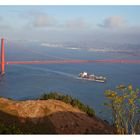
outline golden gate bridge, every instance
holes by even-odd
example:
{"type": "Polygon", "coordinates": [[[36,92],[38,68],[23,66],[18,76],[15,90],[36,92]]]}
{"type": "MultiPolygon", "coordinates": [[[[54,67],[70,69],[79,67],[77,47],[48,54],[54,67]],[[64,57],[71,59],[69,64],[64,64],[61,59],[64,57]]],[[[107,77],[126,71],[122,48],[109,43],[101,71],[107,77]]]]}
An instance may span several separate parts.
{"type": "Polygon", "coordinates": [[[78,64],[83,63],[119,63],[134,64],[140,64],[140,60],[136,60],[120,59],[107,59],[91,60],[81,60],[73,59],[67,60],[69,59],[65,60],[46,60],[30,61],[5,61],[5,57],[4,44],[4,40],[2,37],[1,42],[1,63],[0,61],[1,69],[1,74],[2,76],[5,72],[5,65],[11,65],[24,64],[28,65],[33,64],[76,64],[80,63],[78,64]]]}

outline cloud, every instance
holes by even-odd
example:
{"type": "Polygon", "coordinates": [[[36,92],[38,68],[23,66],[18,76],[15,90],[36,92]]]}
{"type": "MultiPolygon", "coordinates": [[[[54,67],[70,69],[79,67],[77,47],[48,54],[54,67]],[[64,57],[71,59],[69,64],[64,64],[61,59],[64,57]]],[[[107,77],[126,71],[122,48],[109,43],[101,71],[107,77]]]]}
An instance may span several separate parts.
{"type": "Polygon", "coordinates": [[[33,25],[36,27],[47,27],[50,26],[48,27],[56,25],[56,21],[55,18],[44,13],[36,15],[33,21],[33,25]]]}
{"type": "Polygon", "coordinates": [[[40,12],[29,12],[23,15],[25,16],[23,17],[28,18],[28,21],[29,19],[28,25],[39,28],[43,28],[48,27],[56,26],[57,22],[57,21],[54,16],[51,16],[46,13],[40,12]]]}
{"type": "Polygon", "coordinates": [[[90,26],[87,22],[80,18],[76,19],[74,19],[72,20],[66,21],[65,26],[66,28],[75,29],[86,29],[90,27],[90,26]]]}
{"type": "MultiPolygon", "coordinates": [[[[91,27],[89,23],[88,23],[84,20],[80,18],[72,19],[64,21],[62,22],[64,23],[59,22],[59,19],[54,16],[49,14],[45,12],[27,11],[29,12],[23,13],[22,12],[22,17],[24,17],[25,21],[27,21],[25,25],[25,28],[33,28],[31,27],[40,28],[44,28],[51,27],[50,29],[60,30],[67,29],[75,29],[73,30],[77,29],[79,30],[80,29],[86,29],[90,27],[91,27]]],[[[21,13],[20,16],[21,18],[21,13]]]]}
{"type": "Polygon", "coordinates": [[[126,21],[120,16],[112,16],[110,17],[109,17],[104,20],[102,24],[98,24],[98,26],[106,28],[120,28],[126,26],[126,21]]]}

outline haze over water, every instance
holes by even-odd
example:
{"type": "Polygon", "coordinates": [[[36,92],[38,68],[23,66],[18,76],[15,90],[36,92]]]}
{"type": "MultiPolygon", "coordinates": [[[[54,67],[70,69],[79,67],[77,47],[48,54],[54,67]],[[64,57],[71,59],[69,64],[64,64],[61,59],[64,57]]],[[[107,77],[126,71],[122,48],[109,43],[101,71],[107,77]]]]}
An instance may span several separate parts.
{"type": "MultiPolygon", "coordinates": [[[[81,100],[84,103],[94,108],[96,112],[96,114],[104,119],[109,120],[109,115],[107,112],[107,108],[103,105],[106,101],[106,98],[104,96],[104,91],[108,89],[115,89],[116,86],[120,84],[124,84],[128,85],[131,84],[135,87],[140,87],[140,64],[125,64],[93,63],[84,63],[82,64],[54,64],[32,65],[6,65],[6,73],[0,80],[0,96],[11,98],[19,100],[28,99],[35,99],[41,96],[45,92],[49,92],[54,91],[70,95],[81,100]],[[105,76],[107,79],[107,83],[101,83],[79,79],[78,78],[78,74],[83,71],[86,71],[92,74],[105,76]]],[[[97,52],[86,50],[78,49],[80,50],[71,49],[57,48],[43,47],[39,45],[33,46],[35,45],[28,45],[22,48],[18,48],[17,46],[13,46],[12,49],[6,45],[6,60],[37,60],[60,59],[64,58],[69,59],[86,59],[90,60],[101,59],[140,59],[140,56],[135,56],[121,53],[109,52],[97,52]]]]}

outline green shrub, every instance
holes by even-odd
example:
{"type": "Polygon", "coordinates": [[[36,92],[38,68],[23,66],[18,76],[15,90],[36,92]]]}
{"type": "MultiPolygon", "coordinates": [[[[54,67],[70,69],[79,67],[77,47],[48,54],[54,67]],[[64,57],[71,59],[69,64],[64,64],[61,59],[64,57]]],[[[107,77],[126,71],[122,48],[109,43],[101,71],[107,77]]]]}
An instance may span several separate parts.
{"type": "Polygon", "coordinates": [[[53,99],[62,101],[68,104],[70,104],[74,107],[76,107],[80,109],[81,111],[86,112],[90,117],[91,115],[91,117],[95,115],[95,111],[93,109],[86,105],[82,103],[77,99],[70,97],[72,96],[67,95],[63,95],[55,92],[50,92],[52,93],[44,93],[41,97],[40,99],[43,100],[53,99]]]}
{"type": "Polygon", "coordinates": [[[0,134],[23,134],[19,128],[18,128],[14,125],[9,125],[11,126],[7,125],[6,125],[2,123],[0,123],[0,134]]]}

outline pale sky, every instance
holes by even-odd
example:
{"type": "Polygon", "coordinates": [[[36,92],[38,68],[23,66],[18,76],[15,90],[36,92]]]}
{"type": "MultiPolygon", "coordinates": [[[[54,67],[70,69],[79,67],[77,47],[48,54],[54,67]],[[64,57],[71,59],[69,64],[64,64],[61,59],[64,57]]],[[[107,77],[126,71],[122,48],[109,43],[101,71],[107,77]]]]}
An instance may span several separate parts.
{"type": "Polygon", "coordinates": [[[102,40],[122,41],[126,42],[128,41],[134,43],[139,43],[140,29],[140,6],[0,6],[0,36],[10,40],[20,40],[39,41],[43,42],[50,41],[59,41],[86,40],[92,39],[95,40],[102,40]]]}

